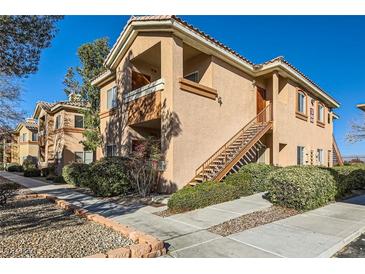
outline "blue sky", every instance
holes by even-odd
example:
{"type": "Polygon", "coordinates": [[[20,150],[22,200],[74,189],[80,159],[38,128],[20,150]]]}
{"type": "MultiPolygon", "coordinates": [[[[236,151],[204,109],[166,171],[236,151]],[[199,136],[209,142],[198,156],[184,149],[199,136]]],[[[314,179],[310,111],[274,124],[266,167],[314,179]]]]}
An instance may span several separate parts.
{"type": "MultiPolygon", "coordinates": [[[[365,103],[365,69],[363,63],[365,59],[365,52],[364,48],[365,40],[365,16],[321,16],[317,17],[307,16],[180,16],[185,20],[238,52],[255,63],[259,63],[280,55],[284,57],[308,76],[341,103],[341,107],[335,111],[341,118],[335,122],[335,135],[343,155],[355,154],[365,155],[365,142],[349,144],[345,141],[345,135],[350,129],[350,121],[364,119],[365,117],[355,106],[359,103],[365,103]]],[[[77,48],[82,44],[101,37],[109,37],[112,46],[130,16],[66,16],[58,25],[59,31],[52,43],[51,47],[43,51],[38,72],[24,81],[24,90],[22,108],[31,116],[36,102],[42,100],[51,102],[65,99],[62,81],[68,67],[78,65],[78,60],[76,54],[77,48]]]]}

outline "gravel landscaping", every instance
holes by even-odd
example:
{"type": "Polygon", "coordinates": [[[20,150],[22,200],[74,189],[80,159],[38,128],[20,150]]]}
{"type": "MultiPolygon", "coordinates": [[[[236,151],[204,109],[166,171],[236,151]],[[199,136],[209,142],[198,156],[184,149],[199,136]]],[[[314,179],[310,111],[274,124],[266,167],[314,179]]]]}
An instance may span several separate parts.
{"type": "Polygon", "coordinates": [[[236,233],[259,226],[292,216],[293,216],[301,212],[294,209],[291,209],[278,206],[272,206],[269,208],[264,210],[258,211],[235,218],[218,225],[216,225],[208,229],[208,231],[218,234],[222,236],[227,236],[236,233]]]}
{"type": "Polygon", "coordinates": [[[351,243],[336,254],[335,253],[334,257],[341,258],[365,258],[365,234],[362,234],[362,235],[351,243]]]}
{"type": "Polygon", "coordinates": [[[83,257],[99,253],[104,253],[109,250],[130,245],[134,243],[113,230],[98,224],[91,222],[58,208],[52,203],[45,199],[22,199],[20,200],[15,197],[9,200],[7,204],[0,208],[0,257],[5,258],[76,258],[83,257]]]}

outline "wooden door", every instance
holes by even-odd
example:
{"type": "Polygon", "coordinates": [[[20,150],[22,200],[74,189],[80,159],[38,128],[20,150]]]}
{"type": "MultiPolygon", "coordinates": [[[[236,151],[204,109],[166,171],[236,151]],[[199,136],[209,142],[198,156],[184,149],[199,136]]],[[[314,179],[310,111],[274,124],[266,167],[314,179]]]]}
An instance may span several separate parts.
{"type": "MultiPolygon", "coordinates": [[[[266,90],[262,88],[258,87],[257,88],[257,114],[259,114],[266,106],[266,90]]],[[[264,122],[266,117],[266,116],[264,113],[258,117],[258,122],[264,122]]]]}

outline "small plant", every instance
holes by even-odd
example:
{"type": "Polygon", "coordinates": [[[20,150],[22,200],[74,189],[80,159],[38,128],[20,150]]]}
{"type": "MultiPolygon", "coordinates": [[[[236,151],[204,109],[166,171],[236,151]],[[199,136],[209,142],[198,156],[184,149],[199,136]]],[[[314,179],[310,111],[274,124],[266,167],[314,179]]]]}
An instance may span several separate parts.
{"type": "Polygon", "coordinates": [[[8,199],[14,195],[19,187],[17,184],[11,183],[3,183],[5,184],[0,184],[0,206],[4,206],[7,202],[8,199]]]}
{"type": "Polygon", "coordinates": [[[93,163],[90,167],[89,172],[87,172],[87,185],[96,195],[105,197],[112,196],[121,195],[128,193],[132,188],[128,175],[128,159],[121,157],[107,157],[93,163]]]}
{"type": "Polygon", "coordinates": [[[62,175],[66,183],[76,186],[87,186],[88,184],[87,179],[90,166],[88,164],[80,163],[70,163],[72,164],[65,165],[62,170],[62,175]]]}
{"type": "Polygon", "coordinates": [[[41,171],[39,169],[35,168],[27,168],[29,169],[25,169],[23,174],[25,178],[26,177],[40,177],[41,175],[41,171]]]}
{"type": "Polygon", "coordinates": [[[27,158],[25,159],[24,160],[22,166],[23,166],[23,170],[31,169],[35,169],[38,168],[38,159],[35,157],[29,155],[25,157],[27,158]]]}
{"type": "Polygon", "coordinates": [[[11,163],[7,165],[6,170],[9,172],[22,172],[23,170],[22,166],[18,164],[14,163],[11,163]]]}
{"type": "Polygon", "coordinates": [[[140,144],[129,154],[128,159],[128,172],[130,180],[134,187],[142,197],[146,197],[153,191],[156,189],[159,181],[160,173],[158,169],[159,162],[162,160],[162,155],[160,149],[160,140],[151,137],[147,138],[140,144]]]}

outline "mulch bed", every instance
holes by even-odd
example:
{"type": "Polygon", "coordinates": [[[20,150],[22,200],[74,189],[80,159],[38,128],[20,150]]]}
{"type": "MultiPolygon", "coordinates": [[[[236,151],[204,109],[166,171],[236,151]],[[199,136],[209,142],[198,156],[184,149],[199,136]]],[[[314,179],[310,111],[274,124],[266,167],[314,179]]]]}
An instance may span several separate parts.
{"type": "Polygon", "coordinates": [[[133,244],[133,242],[119,233],[111,229],[72,214],[57,207],[48,200],[36,198],[20,199],[16,197],[10,199],[6,205],[0,208],[0,257],[5,258],[76,258],[88,256],[98,253],[104,253],[112,249],[123,247],[133,244]]]}
{"type": "Polygon", "coordinates": [[[365,234],[362,234],[362,235],[348,245],[340,251],[333,256],[333,257],[342,258],[365,258],[365,234]]]}
{"type": "Polygon", "coordinates": [[[264,210],[258,211],[235,218],[218,225],[215,225],[207,230],[211,232],[223,236],[227,236],[236,233],[259,226],[292,216],[293,216],[301,212],[294,209],[291,209],[278,206],[272,206],[269,208],[264,210]]]}
{"type": "Polygon", "coordinates": [[[164,217],[169,217],[176,214],[180,213],[184,213],[182,212],[176,212],[172,210],[168,209],[160,211],[158,211],[151,214],[153,214],[158,216],[161,217],[166,218],[164,217]]]}

